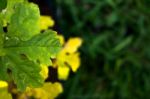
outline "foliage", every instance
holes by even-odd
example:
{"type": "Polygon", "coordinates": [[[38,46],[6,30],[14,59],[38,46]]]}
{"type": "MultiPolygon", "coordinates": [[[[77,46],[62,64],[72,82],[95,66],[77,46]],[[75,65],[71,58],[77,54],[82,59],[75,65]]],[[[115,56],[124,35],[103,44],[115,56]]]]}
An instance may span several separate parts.
{"type": "Polygon", "coordinates": [[[54,26],[54,22],[55,23],[53,19],[49,16],[41,16],[40,19],[40,29],[42,30],[46,30],[50,27],[54,26]]]}
{"type": "Polygon", "coordinates": [[[38,88],[27,88],[27,89],[24,93],[20,93],[14,90],[14,92],[17,96],[15,97],[18,99],[26,99],[28,97],[30,99],[55,99],[61,92],[62,94],[63,88],[62,90],[62,85],[58,82],[53,83],[49,82],[46,82],[42,87],[38,88]]]}
{"type": "Polygon", "coordinates": [[[56,57],[57,52],[60,50],[61,46],[56,32],[51,30],[45,30],[45,31],[41,33],[40,26],[40,14],[38,6],[36,4],[30,3],[26,0],[7,0],[7,2],[2,0],[1,2],[2,4],[3,5],[6,3],[8,4],[5,6],[2,6],[0,14],[0,81],[1,87],[5,87],[4,86],[6,82],[5,92],[2,88],[1,96],[0,97],[5,97],[3,96],[9,97],[10,95],[11,94],[7,95],[7,90],[8,90],[10,86],[10,84],[15,84],[17,88],[18,91],[25,91],[27,87],[33,88],[37,87],[41,87],[44,83],[46,77],[44,77],[41,73],[43,68],[52,65],[50,58],[52,59],[56,57]],[[8,84],[9,86],[7,86],[7,82],[8,84]]]}
{"type": "Polygon", "coordinates": [[[83,37],[84,41],[83,47],[81,49],[82,62],[82,66],[75,78],[70,78],[68,82],[66,82],[66,93],[61,97],[71,99],[81,97],[79,98],[88,99],[94,98],[107,99],[117,98],[122,99],[150,99],[149,91],[150,93],[150,61],[149,63],[150,57],[150,13],[149,8],[150,4],[149,0],[62,0],[57,0],[57,14],[58,22],[62,32],[68,38],[74,36],[78,36],[83,37]]]}
{"type": "Polygon", "coordinates": [[[77,52],[78,48],[80,47],[82,43],[82,39],[77,37],[71,38],[65,43],[67,44],[64,44],[64,39],[62,35],[59,35],[59,38],[62,44],[63,45],[64,45],[63,49],[59,52],[57,56],[55,61],[54,62],[53,66],[58,68],[57,73],[58,71],[58,79],[62,80],[66,80],[67,79],[69,75],[70,69],[74,72],[76,72],[80,65],[80,61],[79,52],[77,52]]]}
{"type": "MultiPolygon", "coordinates": [[[[63,92],[63,88],[60,82],[51,82],[46,80],[49,76],[49,70],[48,66],[51,66],[56,69],[58,68],[58,75],[62,74],[66,72],[68,75],[62,80],[66,80],[69,74],[69,72],[63,71],[59,71],[59,67],[64,67],[59,63],[64,55],[66,58],[63,62],[67,61],[72,64],[64,66],[69,69],[69,65],[75,73],[80,65],[79,53],[77,53],[77,49],[81,44],[82,40],[79,38],[70,38],[68,43],[62,42],[60,38],[55,31],[48,29],[54,25],[54,21],[51,17],[47,16],[40,16],[40,14],[38,6],[25,0],[9,0],[6,2],[2,0],[1,2],[3,6],[1,6],[0,21],[0,65],[0,97],[3,97],[5,99],[13,99],[11,98],[20,99],[55,99],[59,94],[63,92]],[[63,49],[60,49],[61,45],[65,45],[63,49]],[[66,56],[65,55],[67,53],[71,54],[66,56]],[[63,52],[63,56],[59,54],[63,52]],[[51,60],[55,60],[53,64],[51,60]],[[72,44],[77,44],[73,47],[72,44]],[[70,59],[74,56],[73,60],[70,59]],[[5,2],[7,5],[5,6],[5,2]]],[[[60,37],[64,40],[63,36],[60,37]]]]}

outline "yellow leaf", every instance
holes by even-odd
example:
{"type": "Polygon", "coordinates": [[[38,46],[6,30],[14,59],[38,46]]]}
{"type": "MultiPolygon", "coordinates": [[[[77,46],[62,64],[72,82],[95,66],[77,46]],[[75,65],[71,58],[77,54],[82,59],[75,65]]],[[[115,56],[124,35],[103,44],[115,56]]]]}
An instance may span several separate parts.
{"type": "Polygon", "coordinates": [[[0,81],[0,88],[3,88],[8,86],[8,83],[4,81],[0,81]]]}
{"type": "Polygon", "coordinates": [[[48,66],[42,65],[41,66],[42,69],[40,73],[44,79],[48,78],[48,72],[49,74],[48,66]]]}
{"type": "Polygon", "coordinates": [[[54,63],[58,65],[58,67],[71,67],[72,71],[75,72],[76,72],[80,65],[80,60],[79,53],[78,52],[74,53],[68,54],[64,48],[59,54],[58,54],[56,63],[54,63]]]}
{"type": "Polygon", "coordinates": [[[49,16],[41,16],[40,19],[40,28],[41,30],[45,30],[49,28],[50,27],[54,26],[54,20],[49,16]]]}
{"type": "Polygon", "coordinates": [[[68,78],[70,69],[68,68],[70,67],[64,66],[59,66],[58,69],[58,79],[62,80],[66,80],[68,78]]]}
{"type": "Polygon", "coordinates": [[[66,80],[68,78],[70,69],[74,72],[76,72],[80,65],[80,60],[79,53],[77,51],[78,47],[80,47],[82,42],[83,41],[79,38],[70,38],[64,47],[58,54],[55,62],[54,63],[53,67],[57,67],[56,66],[58,67],[58,72],[57,70],[58,74],[58,78],[61,80],[66,80]]]}
{"type": "Polygon", "coordinates": [[[80,47],[82,43],[82,39],[80,38],[76,38],[78,37],[74,38],[70,38],[66,44],[64,48],[66,51],[66,52],[71,53],[72,53],[76,52],[79,47],[80,47]]]}
{"type": "Polygon", "coordinates": [[[60,40],[61,45],[63,45],[65,41],[63,36],[62,35],[58,35],[58,39],[60,40]]]}
{"type": "Polygon", "coordinates": [[[37,99],[55,99],[59,94],[63,92],[63,88],[61,84],[57,82],[53,83],[49,82],[45,83],[44,83],[43,87],[39,88],[35,88],[32,90],[34,94],[32,95],[37,99]]]}
{"type": "Polygon", "coordinates": [[[63,88],[61,84],[62,83],[56,82],[54,83],[48,82],[44,84],[43,88],[47,93],[49,96],[49,98],[53,98],[52,97],[54,98],[58,96],[59,94],[63,92],[63,88]]]}
{"type": "Polygon", "coordinates": [[[17,99],[24,99],[29,98],[30,99],[31,97],[35,99],[54,99],[60,94],[63,92],[63,88],[61,84],[62,83],[57,82],[53,83],[49,82],[46,82],[42,87],[38,88],[27,88],[26,92],[25,92],[19,95],[17,99]]]}
{"type": "Polygon", "coordinates": [[[71,68],[73,72],[76,72],[80,65],[80,60],[79,53],[75,53],[68,55],[68,59],[66,61],[71,68]]]}

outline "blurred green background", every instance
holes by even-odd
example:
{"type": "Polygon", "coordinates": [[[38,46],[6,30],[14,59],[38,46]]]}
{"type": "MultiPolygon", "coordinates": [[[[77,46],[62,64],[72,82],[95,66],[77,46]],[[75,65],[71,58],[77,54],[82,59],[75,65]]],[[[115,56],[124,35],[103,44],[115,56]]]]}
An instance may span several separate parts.
{"type": "Polygon", "coordinates": [[[63,82],[64,86],[64,93],[59,96],[58,99],[150,99],[150,0],[36,0],[35,2],[39,3],[40,9],[41,7],[42,14],[51,15],[56,22],[55,30],[64,35],[66,39],[77,36],[82,38],[85,41],[80,49],[82,63],[80,68],[76,74],[71,74],[68,80],[63,82]]]}

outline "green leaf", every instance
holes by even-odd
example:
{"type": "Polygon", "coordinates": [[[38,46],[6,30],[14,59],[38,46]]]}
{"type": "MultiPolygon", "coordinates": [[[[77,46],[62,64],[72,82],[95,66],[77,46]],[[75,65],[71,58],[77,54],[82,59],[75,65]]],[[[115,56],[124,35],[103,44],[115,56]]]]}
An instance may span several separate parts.
{"type": "Polygon", "coordinates": [[[28,87],[39,87],[43,84],[44,80],[40,73],[41,71],[41,64],[48,65],[52,64],[50,58],[53,58],[59,50],[60,48],[60,43],[58,38],[57,37],[57,33],[51,30],[45,31],[44,33],[40,33],[39,23],[40,13],[37,5],[31,3],[25,2],[23,1],[25,0],[8,0],[6,11],[0,13],[0,80],[9,81],[14,81],[18,89],[21,91],[25,90],[28,87]],[[9,23],[8,27],[8,31],[6,34],[3,30],[4,22],[9,23]]]}
{"type": "MultiPolygon", "coordinates": [[[[50,58],[53,58],[57,53],[60,49],[60,43],[58,37],[57,39],[57,34],[53,31],[51,30],[47,30],[49,31],[45,31],[45,32],[35,36],[30,39],[31,40],[21,42],[19,41],[21,43],[14,45],[10,45],[10,43],[9,42],[13,41],[11,40],[5,43],[5,49],[6,53],[8,52],[12,52],[18,54],[18,55],[22,55],[22,54],[28,57],[28,59],[32,61],[37,62],[37,61],[41,63],[40,64],[48,65],[52,65],[51,64],[50,58]],[[7,45],[8,43],[9,45],[7,45]]],[[[14,40],[13,42],[15,42],[14,40]]]]}
{"type": "Polygon", "coordinates": [[[40,33],[39,22],[40,14],[38,6],[34,4],[30,3],[20,3],[15,6],[15,10],[12,16],[11,17],[10,23],[8,27],[8,36],[11,37],[17,37],[22,40],[28,40],[35,35],[39,34],[40,33]]]}
{"type": "Polygon", "coordinates": [[[52,31],[53,30],[49,30],[37,35],[33,37],[29,40],[25,41],[20,41],[14,38],[13,38],[6,40],[5,41],[4,48],[5,56],[3,61],[2,59],[3,66],[1,70],[0,69],[0,74],[5,74],[5,76],[8,69],[11,70],[13,78],[19,90],[25,90],[25,88],[29,86],[31,87],[35,87],[40,86],[43,82],[43,77],[42,79],[40,73],[41,67],[40,69],[40,64],[50,65],[51,63],[50,58],[51,58],[56,55],[57,51],[58,52],[60,48],[59,38],[58,40],[56,32],[52,31]]]}
{"type": "Polygon", "coordinates": [[[23,1],[25,0],[4,0],[7,1],[7,6],[5,10],[4,10],[2,14],[5,16],[3,20],[7,23],[11,22],[10,21],[10,19],[12,15],[13,14],[15,9],[14,9],[16,5],[16,4],[21,3],[25,2],[23,1]]]}
{"type": "Polygon", "coordinates": [[[1,19],[0,21],[0,48],[2,46],[3,42],[3,29],[1,19]]]}
{"type": "Polygon", "coordinates": [[[0,57],[0,80],[7,81],[8,81],[8,77],[9,79],[7,72],[7,65],[5,64],[9,64],[9,61],[4,58],[5,57],[0,57]]]}
{"type": "MultiPolygon", "coordinates": [[[[4,33],[2,25],[2,21],[0,19],[0,56],[4,55],[3,50],[3,45],[4,33]]],[[[1,15],[0,17],[1,19],[1,15]]]]}
{"type": "Polygon", "coordinates": [[[0,0],[0,11],[5,8],[6,8],[7,4],[7,0],[0,0]]]}
{"type": "Polygon", "coordinates": [[[9,65],[7,62],[7,67],[9,68],[6,68],[11,70],[12,77],[14,81],[17,86],[17,88],[21,91],[25,90],[27,86],[28,87],[37,87],[41,86],[44,82],[44,78],[42,78],[42,76],[40,74],[41,68],[39,64],[33,62],[28,60],[29,59],[21,59],[20,57],[13,53],[8,53],[10,54],[5,57],[9,60],[9,65]]]}

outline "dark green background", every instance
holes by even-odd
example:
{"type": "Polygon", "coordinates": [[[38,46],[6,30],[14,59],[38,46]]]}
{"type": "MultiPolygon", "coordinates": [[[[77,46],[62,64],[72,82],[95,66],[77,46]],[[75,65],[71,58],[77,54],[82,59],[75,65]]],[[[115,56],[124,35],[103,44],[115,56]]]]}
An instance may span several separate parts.
{"type": "Polygon", "coordinates": [[[37,2],[41,2],[39,5],[42,11],[42,14],[52,15],[56,22],[55,30],[64,35],[66,39],[70,37],[81,37],[85,41],[80,49],[82,63],[80,68],[76,74],[71,73],[70,77],[67,81],[63,82],[64,86],[64,93],[59,96],[58,99],[150,99],[150,0],[44,0],[37,0],[37,2]]]}

